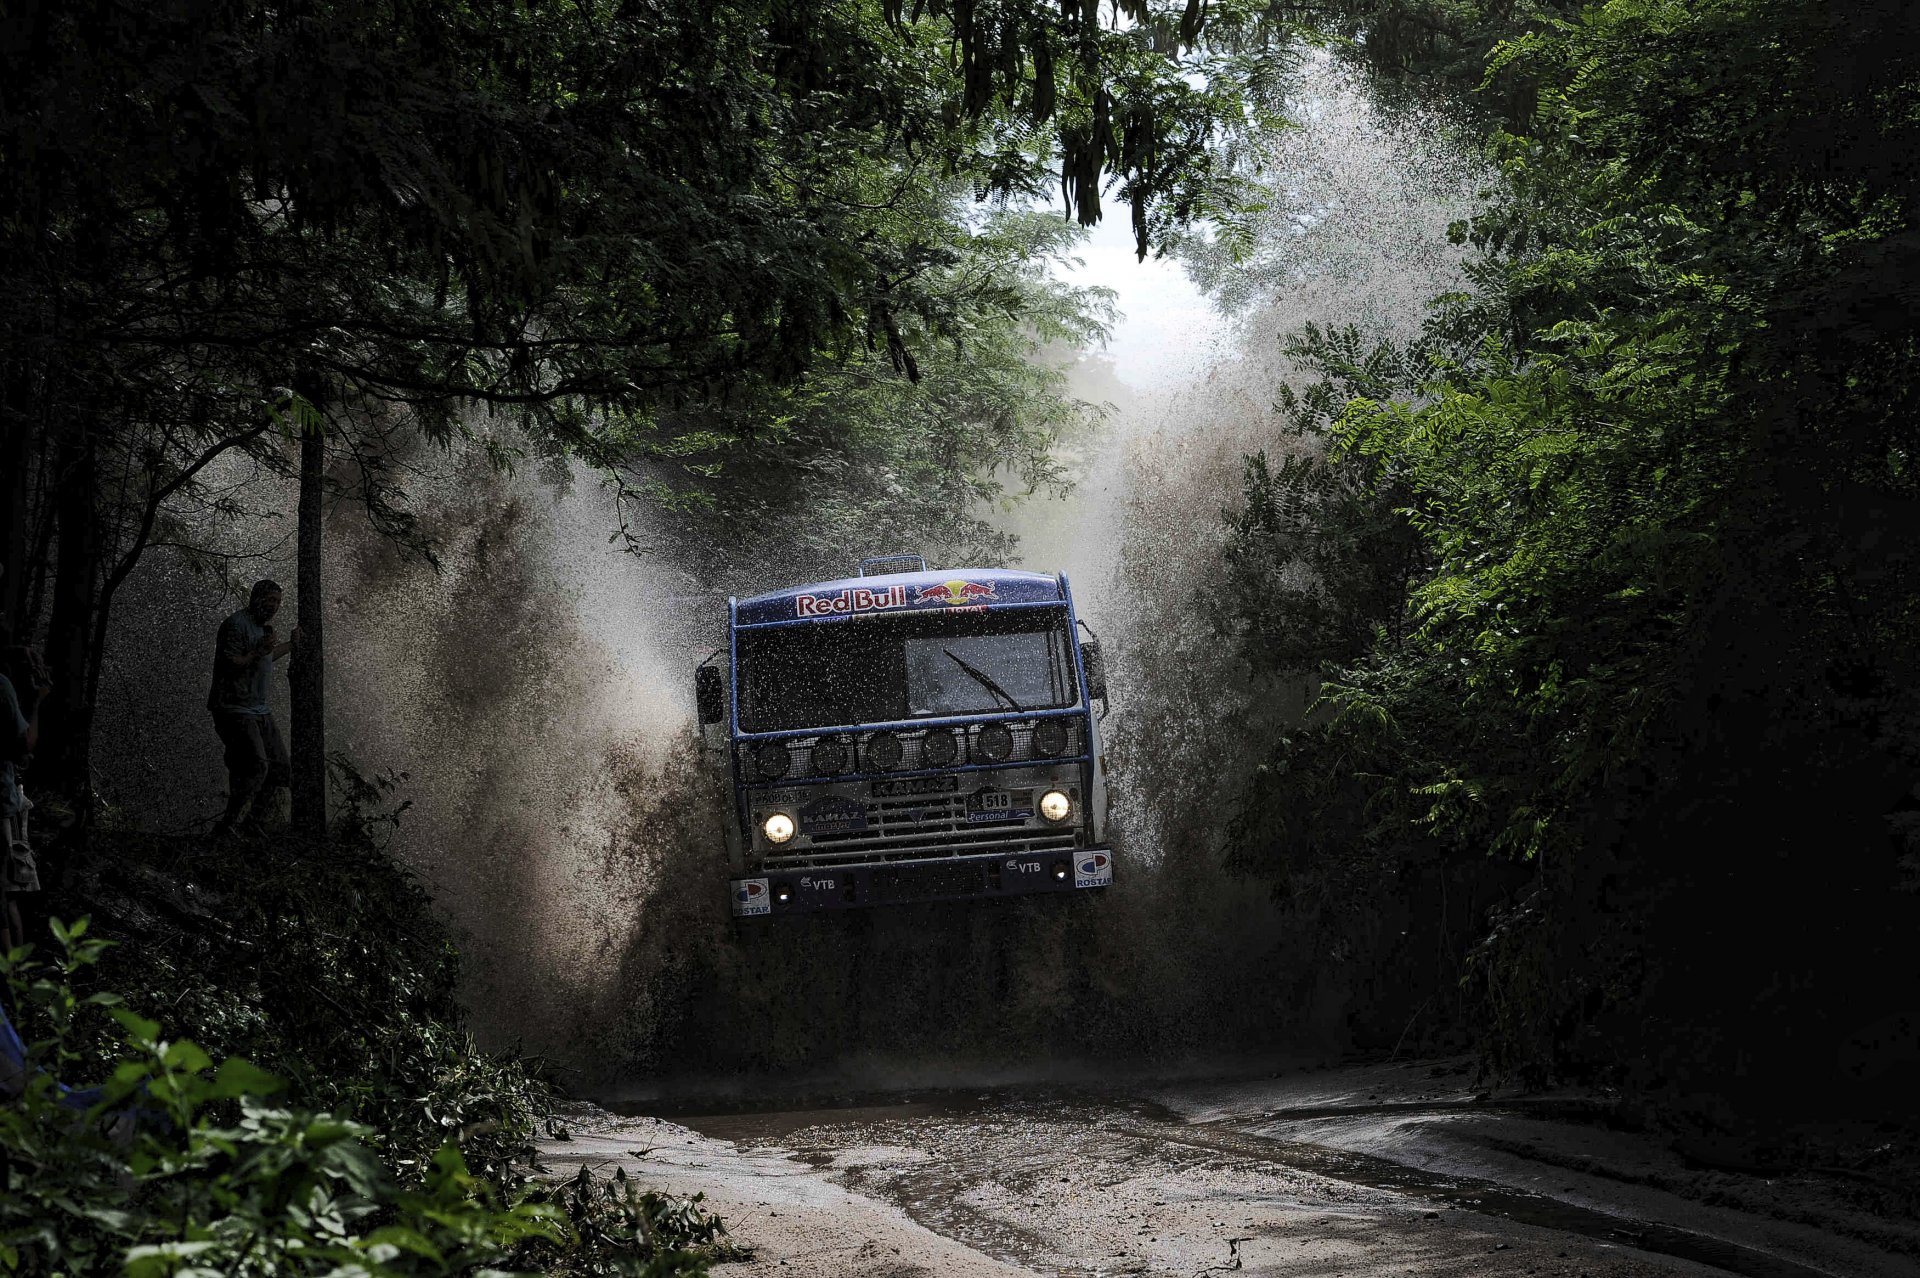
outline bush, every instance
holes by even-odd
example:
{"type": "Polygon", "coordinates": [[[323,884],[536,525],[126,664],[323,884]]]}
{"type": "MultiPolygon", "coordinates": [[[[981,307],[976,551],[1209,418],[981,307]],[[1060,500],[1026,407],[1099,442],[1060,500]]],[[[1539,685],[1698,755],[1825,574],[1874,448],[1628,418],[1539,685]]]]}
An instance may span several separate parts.
{"type": "MultiPolygon", "coordinates": [[[[506,1189],[515,1161],[525,1163],[550,1092],[530,1062],[510,1054],[481,1053],[467,1034],[456,993],[460,959],[417,880],[368,838],[320,844],[282,835],[264,845],[226,844],[127,832],[94,831],[87,837],[80,874],[52,905],[67,916],[91,915],[95,934],[121,943],[76,977],[82,993],[110,988],[141,1008],[163,1009],[169,1025],[216,1056],[243,1056],[285,1079],[290,1099],[368,1125],[376,1151],[403,1182],[423,1177],[442,1143],[457,1137],[472,1170],[506,1189]]],[[[88,1075],[104,1071],[122,1047],[111,1024],[76,1028],[74,1044],[88,1075]]]]}
{"type": "Polygon", "coordinates": [[[472,1171],[457,1139],[448,1139],[408,1178],[396,1177],[376,1152],[395,1143],[364,1122],[277,1102],[285,1081],[235,1056],[218,1063],[191,1040],[172,1040],[110,993],[77,994],[74,980],[107,950],[82,921],[53,929],[64,953],[53,965],[32,962],[26,948],[0,959],[10,1001],[33,1034],[23,1094],[0,1108],[0,1271],[29,1276],[123,1271],[133,1278],[350,1274],[368,1278],[502,1272],[540,1262],[568,1273],[668,1276],[705,1273],[704,1255],[725,1237],[719,1222],[699,1208],[580,1178],[568,1186],[506,1187],[472,1171]],[[98,1044],[110,1039],[117,1055],[101,1088],[71,1093],[55,1080],[98,1062],[98,1044]]]}

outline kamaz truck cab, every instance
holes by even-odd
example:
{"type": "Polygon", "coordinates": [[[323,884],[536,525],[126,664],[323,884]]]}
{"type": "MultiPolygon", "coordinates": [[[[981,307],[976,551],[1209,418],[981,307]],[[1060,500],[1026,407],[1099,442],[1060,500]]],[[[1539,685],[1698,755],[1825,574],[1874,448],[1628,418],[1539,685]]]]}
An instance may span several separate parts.
{"type": "Polygon", "coordinates": [[[725,823],[736,917],[769,916],[897,903],[999,897],[1106,887],[1114,865],[1105,841],[1106,789],[1095,703],[1106,698],[1099,644],[1077,619],[1066,576],[991,569],[928,570],[919,555],[863,560],[858,577],[801,586],[729,602],[729,643],[695,670],[698,713],[704,739],[732,777],[733,812],[725,823]]]}

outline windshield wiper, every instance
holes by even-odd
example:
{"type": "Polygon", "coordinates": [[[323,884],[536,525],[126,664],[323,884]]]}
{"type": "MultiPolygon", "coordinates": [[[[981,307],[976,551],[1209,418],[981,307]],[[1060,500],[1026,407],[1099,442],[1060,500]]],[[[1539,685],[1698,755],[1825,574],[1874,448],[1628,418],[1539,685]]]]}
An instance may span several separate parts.
{"type": "Polygon", "coordinates": [[[950,650],[943,649],[944,653],[966,673],[999,699],[1004,700],[1010,709],[1016,713],[1023,713],[1023,708],[988,675],[959,657],[950,650]]]}

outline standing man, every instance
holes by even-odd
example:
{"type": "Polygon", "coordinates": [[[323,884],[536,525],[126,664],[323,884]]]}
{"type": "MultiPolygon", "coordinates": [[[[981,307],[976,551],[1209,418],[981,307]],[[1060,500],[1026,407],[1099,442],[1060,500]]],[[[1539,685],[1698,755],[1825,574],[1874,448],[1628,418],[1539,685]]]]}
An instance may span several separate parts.
{"type": "MultiPolygon", "coordinates": [[[[37,746],[40,725],[39,708],[51,686],[44,663],[33,650],[8,646],[0,650],[0,953],[26,943],[17,895],[41,890],[36,861],[28,836],[28,813],[32,806],[19,785],[18,769],[37,746]]],[[[4,632],[0,632],[0,644],[4,644],[4,632]]]]}
{"type": "Polygon", "coordinates": [[[247,833],[263,833],[262,817],[271,804],[274,790],[289,785],[288,753],[272,717],[269,698],[273,661],[291,651],[300,636],[297,626],[287,641],[278,641],[270,623],[284,599],[281,586],[264,578],[253,585],[247,607],[232,614],[219,626],[208,706],[224,749],[230,787],[225,812],[213,831],[216,838],[229,834],[244,815],[247,833]]]}

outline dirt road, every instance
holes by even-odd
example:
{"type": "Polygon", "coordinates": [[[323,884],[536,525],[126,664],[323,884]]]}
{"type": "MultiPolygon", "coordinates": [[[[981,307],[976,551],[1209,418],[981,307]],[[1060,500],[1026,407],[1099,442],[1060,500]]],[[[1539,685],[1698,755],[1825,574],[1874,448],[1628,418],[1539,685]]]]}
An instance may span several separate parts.
{"type": "Polygon", "coordinates": [[[1366,1278],[1390,1275],[1560,1275],[1594,1278],[1735,1273],[1758,1278],[1887,1278],[1920,1274],[1920,1228],[1877,1210],[1856,1184],[1732,1175],[1691,1166],[1655,1139],[1618,1132],[1582,1113],[1584,1098],[1476,1098],[1449,1065],[1316,1071],[1254,1082],[1101,1090],[1019,1087],[892,1096],[818,1109],[619,1117],[587,1106],[570,1115],[572,1139],[547,1142],[542,1158],[555,1171],[623,1165],[643,1182],[676,1193],[702,1192],[755,1257],[719,1272],[792,1276],[1241,1274],[1366,1278]]]}

